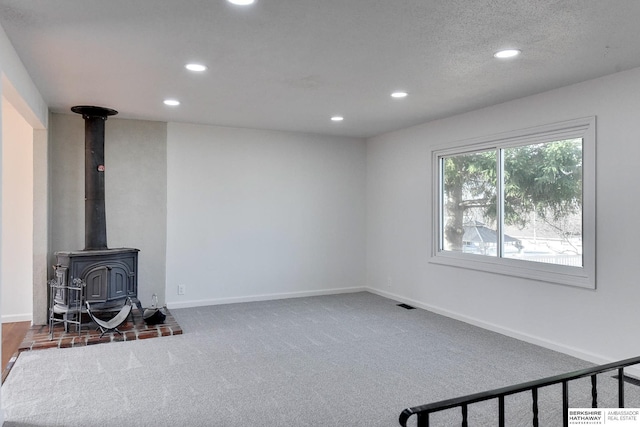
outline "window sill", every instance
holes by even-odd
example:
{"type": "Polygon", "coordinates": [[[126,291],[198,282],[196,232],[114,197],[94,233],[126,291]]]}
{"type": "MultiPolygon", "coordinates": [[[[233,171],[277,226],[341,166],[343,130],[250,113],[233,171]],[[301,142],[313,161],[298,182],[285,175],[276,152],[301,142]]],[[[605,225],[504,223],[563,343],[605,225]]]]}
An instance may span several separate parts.
{"type": "Polygon", "coordinates": [[[573,267],[519,260],[461,253],[445,252],[440,252],[429,259],[430,263],[486,272],[544,282],[595,290],[596,286],[594,273],[589,274],[584,267],[573,267]]]}

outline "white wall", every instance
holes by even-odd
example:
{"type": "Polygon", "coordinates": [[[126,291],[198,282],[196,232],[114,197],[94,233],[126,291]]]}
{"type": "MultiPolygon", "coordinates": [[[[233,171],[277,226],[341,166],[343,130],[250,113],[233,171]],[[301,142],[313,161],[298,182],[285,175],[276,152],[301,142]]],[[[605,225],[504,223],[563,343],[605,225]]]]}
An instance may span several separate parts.
{"type": "Polygon", "coordinates": [[[3,232],[1,243],[2,269],[0,270],[2,322],[32,321],[33,268],[33,129],[6,99],[2,96],[2,204],[2,226],[3,232]]]}
{"type": "Polygon", "coordinates": [[[179,307],[346,291],[362,288],[365,280],[365,145],[364,140],[282,132],[168,123],[167,299],[172,307],[179,307]],[[177,295],[178,284],[186,285],[186,295],[177,295]]]}
{"type": "MultiPolygon", "coordinates": [[[[46,105],[6,35],[2,27],[0,27],[0,97],[7,98],[34,129],[45,129],[47,125],[48,109],[46,105]]],[[[0,154],[2,151],[2,115],[0,110],[0,154]]],[[[2,174],[0,170],[0,205],[2,204],[2,174]]],[[[47,260],[34,258],[34,264],[40,265],[47,260]]],[[[4,419],[4,413],[0,404],[0,425],[4,419]]],[[[3,230],[1,225],[0,226],[0,242],[3,235],[3,230]]],[[[0,271],[4,267],[0,261],[0,271]]],[[[2,216],[0,212],[0,223],[2,223],[2,216]]],[[[0,307],[0,317],[3,311],[0,307]]],[[[0,157],[0,169],[2,163],[0,157]]]]}
{"type": "Polygon", "coordinates": [[[640,157],[640,68],[613,75],[373,138],[367,141],[367,284],[375,291],[520,338],[597,362],[610,361],[640,355],[640,341],[636,338],[640,322],[640,269],[638,244],[640,240],[638,184],[638,164],[640,157]],[[433,264],[429,263],[432,215],[430,150],[434,145],[593,115],[597,116],[597,291],[588,290],[433,264]]]}
{"type": "MultiPolygon", "coordinates": [[[[110,248],[130,247],[140,249],[138,275],[138,296],[146,307],[150,305],[152,294],[157,294],[160,302],[164,302],[165,278],[166,219],[166,123],[160,122],[120,119],[112,117],[105,122],[105,192],[107,243],[110,248]]],[[[85,123],[81,115],[70,113],[68,114],[52,114],[50,122],[51,216],[51,238],[50,265],[54,263],[53,252],[63,250],[83,250],[85,242],[84,203],[84,163],[85,123]]]]}
{"type": "Polygon", "coordinates": [[[12,104],[34,129],[43,129],[47,128],[48,118],[48,107],[37,89],[24,65],[21,61],[2,27],[0,25],[0,74],[2,77],[1,94],[7,98],[12,104]]]}
{"type": "Polygon", "coordinates": [[[48,261],[49,241],[49,193],[48,182],[49,178],[48,151],[48,129],[33,129],[33,235],[33,305],[33,315],[32,321],[34,325],[42,325],[47,323],[47,301],[48,289],[46,285],[51,267],[48,261]]]}

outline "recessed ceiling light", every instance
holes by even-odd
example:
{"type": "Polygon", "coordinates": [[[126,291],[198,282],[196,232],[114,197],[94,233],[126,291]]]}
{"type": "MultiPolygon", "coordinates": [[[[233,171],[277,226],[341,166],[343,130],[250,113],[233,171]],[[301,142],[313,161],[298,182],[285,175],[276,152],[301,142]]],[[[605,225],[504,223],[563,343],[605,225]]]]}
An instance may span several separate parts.
{"type": "Polygon", "coordinates": [[[331,117],[331,120],[335,122],[339,122],[344,120],[344,117],[340,116],[335,116],[331,117]]]}
{"type": "Polygon", "coordinates": [[[236,5],[244,6],[253,4],[256,1],[254,0],[228,0],[228,2],[233,4],[236,5]]]}
{"type": "Polygon", "coordinates": [[[497,58],[501,59],[510,58],[517,56],[521,53],[521,51],[517,49],[505,49],[494,53],[494,57],[497,58]]]}
{"type": "Polygon", "coordinates": [[[390,95],[394,98],[404,98],[408,96],[408,93],[404,91],[397,91],[395,92],[394,92],[390,95]]]}
{"type": "Polygon", "coordinates": [[[180,102],[178,100],[172,99],[166,99],[163,101],[165,105],[172,106],[176,106],[180,105],[180,102]]]}
{"type": "Polygon", "coordinates": [[[190,63],[185,65],[185,68],[191,71],[197,72],[201,72],[206,70],[208,68],[204,65],[195,63],[190,63]]]}

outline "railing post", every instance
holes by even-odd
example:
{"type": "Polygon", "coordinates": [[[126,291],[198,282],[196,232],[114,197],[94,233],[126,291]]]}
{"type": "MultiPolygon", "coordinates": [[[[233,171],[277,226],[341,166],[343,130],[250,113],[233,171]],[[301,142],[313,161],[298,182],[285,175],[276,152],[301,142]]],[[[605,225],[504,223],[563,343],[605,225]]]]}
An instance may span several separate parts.
{"type": "Polygon", "coordinates": [[[563,418],[563,427],[568,427],[568,420],[569,422],[568,415],[569,404],[568,391],[568,380],[567,382],[566,380],[562,382],[562,396],[563,418]]]}
{"type": "Polygon", "coordinates": [[[463,404],[461,407],[462,411],[462,422],[461,426],[464,427],[468,427],[468,406],[467,404],[463,404]]]}
{"type": "Polygon", "coordinates": [[[533,406],[532,404],[533,418],[533,426],[535,427],[539,427],[538,412],[538,391],[537,387],[533,387],[532,390],[533,406]]]}
{"type": "Polygon", "coordinates": [[[591,389],[592,395],[592,408],[597,408],[597,377],[595,374],[591,376],[592,391],[591,389]]]}
{"type": "Polygon", "coordinates": [[[429,427],[429,413],[419,413],[421,412],[417,413],[417,427],[429,427]]]}
{"type": "Polygon", "coordinates": [[[619,408],[624,408],[625,401],[624,390],[624,368],[619,368],[618,371],[618,392],[619,408]]]}
{"type": "Polygon", "coordinates": [[[500,395],[498,401],[499,399],[499,427],[505,427],[505,410],[504,395],[500,395]]]}

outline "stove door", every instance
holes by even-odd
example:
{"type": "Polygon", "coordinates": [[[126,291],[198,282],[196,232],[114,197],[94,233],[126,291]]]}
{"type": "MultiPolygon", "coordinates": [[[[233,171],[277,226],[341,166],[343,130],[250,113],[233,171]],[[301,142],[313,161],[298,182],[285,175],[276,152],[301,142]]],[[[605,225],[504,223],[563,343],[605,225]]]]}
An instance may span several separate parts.
{"type": "Polygon", "coordinates": [[[97,266],[88,271],[84,278],[86,285],[86,300],[90,302],[106,302],[107,300],[108,286],[111,267],[103,265],[101,266],[97,266]]]}

